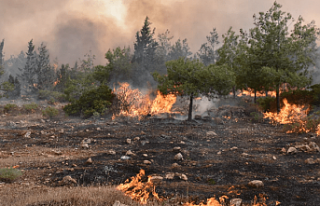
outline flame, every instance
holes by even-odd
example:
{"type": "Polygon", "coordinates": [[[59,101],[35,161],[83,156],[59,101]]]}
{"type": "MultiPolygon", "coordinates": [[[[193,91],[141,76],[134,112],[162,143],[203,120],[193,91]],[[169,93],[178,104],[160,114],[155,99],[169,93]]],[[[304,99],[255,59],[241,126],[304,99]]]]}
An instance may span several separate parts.
{"type": "MultiPolygon", "coordinates": [[[[249,88],[247,89],[249,90],[243,90],[238,94],[236,95],[239,97],[243,96],[247,96],[254,97],[254,93],[253,89],[249,88]]],[[[276,92],[274,91],[268,91],[268,96],[273,97],[277,96],[276,95],[276,92]]],[[[256,97],[265,97],[266,95],[265,91],[264,93],[257,92],[256,95],[256,97]]]]}
{"type": "Polygon", "coordinates": [[[176,95],[171,94],[164,96],[158,91],[155,99],[151,102],[149,95],[143,95],[141,91],[137,89],[131,89],[129,83],[123,82],[125,83],[119,83],[120,87],[118,89],[114,89],[114,93],[117,94],[120,103],[119,107],[120,109],[119,113],[113,115],[113,120],[117,116],[123,116],[136,117],[140,118],[142,116],[150,114],[150,115],[154,115],[162,113],[171,113],[171,109],[173,105],[176,101],[176,95]]]}
{"type": "Polygon", "coordinates": [[[56,86],[60,81],[58,78],[54,83],[53,85],[56,86]]]}
{"type": "MultiPolygon", "coordinates": [[[[307,123],[307,115],[310,110],[309,106],[304,105],[300,106],[293,104],[288,103],[287,99],[283,99],[284,106],[282,107],[280,112],[279,114],[271,112],[268,112],[264,113],[264,118],[269,118],[273,124],[294,124],[298,123],[299,124],[299,128],[297,132],[303,132],[307,133],[311,131],[306,127],[307,123]]],[[[292,133],[293,131],[291,130],[286,132],[288,133],[292,133]]]]}
{"type": "Polygon", "coordinates": [[[147,204],[147,199],[148,201],[150,195],[151,193],[153,197],[158,200],[161,200],[158,195],[155,191],[155,186],[154,186],[150,176],[148,176],[148,181],[146,182],[142,182],[142,177],[145,176],[145,172],[142,168],[139,173],[136,177],[132,177],[130,183],[128,179],[125,184],[121,184],[116,188],[119,190],[123,192],[132,199],[137,201],[142,204],[147,204]]]}

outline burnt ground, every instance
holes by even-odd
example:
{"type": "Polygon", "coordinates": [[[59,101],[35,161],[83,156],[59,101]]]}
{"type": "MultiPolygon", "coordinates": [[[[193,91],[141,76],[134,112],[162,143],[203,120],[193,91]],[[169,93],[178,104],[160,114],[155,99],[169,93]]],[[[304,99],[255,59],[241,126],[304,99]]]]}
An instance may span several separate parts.
{"type": "MultiPolygon", "coordinates": [[[[103,119],[87,121],[66,118],[46,121],[41,120],[23,121],[18,124],[8,123],[3,116],[0,133],[0,167],[9,167],[18,165],[20,169],[24,171],[24,175],[13,184],[53,187],[63,187],[60,181],[68,174],[78,182],[72,186],[107,185],[119,185],[137,174],[143,168],[148,175],[165,177],[170,172],[185,174],[189,180],[183,180],[176,176],[172,179],[164,179],[156,183],[156,192],[168,201],[174,201],[174,198],[183,197],[198,204],[210,197],[220,197],[225,195],[231,198],[241,198],[245,204],[250,204],[255,196],[264,195],[267,205],[276,205],[276,200],[282,203],[279,205],[319,205],[320,199],[320,170],[319,163],[308,164],[304,161],[309,158],[320,158],[320,152],[305,152],[299,151],[293,155],[281,152],[282,147],[287,150],[290,146],[312,141],[320,145],[320,139],[310,134],[285,134],[281,126],[277,127],[266,123],[253,123],[250,118],[227,119],[223,122],[196,120],[190,122],[164,118],[148,117],[138,122],[121,121],[113,122],[109,119],[103,119]],[[248,182],[254,180],[261,180],[264,184],[264,188],[252,188],[248,186],[248,182]],[[174,156],[179,152],[173,147],[181,147],[180,151],[183,156],[183,160],[174,160],[174,156]],[[81,143],[85,138],[90,139],[88,143],[89,148],[82,148],[81,143]],[[128,160],[122,160],[129,149],[134,153],[128,160]],[[208,136],[207,131],[213,131],[218,135],[208,136]],[[91,164],[85,163],[89,157],[93,160],[91,164]],[[31,131],[30,138],[25,135],[27,131],[31,131]],[[152,164],[145,164],[143,160],[149,160],[152,164]],[[127,139],[132,139],[131,143],[127,144],[127,139]],[[117,153],[113,154],[109,150],[113,150],[117,153]],[[179,163],[173,167],[172,163],[179,163]]],[[[6,186],[14,183],[0,183],[0,195],[5,192],[6,186]]]]}

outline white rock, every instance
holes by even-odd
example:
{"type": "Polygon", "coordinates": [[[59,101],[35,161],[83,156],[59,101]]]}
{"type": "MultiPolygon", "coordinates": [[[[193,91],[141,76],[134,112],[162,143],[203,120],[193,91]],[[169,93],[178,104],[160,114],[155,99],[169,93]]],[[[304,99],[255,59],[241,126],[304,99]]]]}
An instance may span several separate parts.
{"type": "Polygon", "coordinates": [[[88,158],[86,162],[84,163],[87,164],[92,164],[93,162],[91,158],[88,158]]]}
{"type": "Polygon", "coordinates": [[[170,179],[170,180],[174,179],[175,174],[170,172],[171,173],[167,173],[165,177],[166,179],[170,179]]]}
{"type": "Polygon", "coordinates": [[[26,138],[30,138],[31,132],[29,129],[24,136],[26,138]]]}
{"type": "Polygon", "coordinates": [[[175,152],[180,152],[181,151],[181,147],[174,147],[173,150],[175,152]]]}
{"type": "Polygon", "coordinates": [[[248,157],[250,155],[247,153],[242,153],[241,155],[245,157],[248,157]]]}
{"type": "Polygon", "coordinates": [[[119,159],[124,160],[129,160],[131,158],[128,156],[121,156],[121,158],[119,159]]]}
{"type": "Polygon", "coordinates": [[[173,163],[172,166],[175,167],[179,167],[181,166],[177,163],[173,163]]]}
{"type": "Polygon", "coordinates": [[[241,206],[242,200],[241,198],[234,198],[230,200],[230,206],[241,206]]]}
{"type": "Polygon", "coordinates": [[[260,188],[264,187],[264,185],[262,181],[258,180],[252,180],[254,181],[250,181],[248,184],[249,187],[260,188]]]}
{"type": "Polygon", "coordinates": [[[282,148],[281,151],[281,153],[286,153],[288,151],[284,148],[282,148]]]}
{"type": "Polygon", "coordinates": [[[293,154],[297,152],[297,149],[294,147],[289,147],[289,149],[287,151],[288,154],[293,154]]]}
{"type": "Polygon", "coordinates": [[[213,131],[207,131],[206,136],[208,137],[217,136],[217,134],[213,131]]]}
{"type": "Polygon", "coordinates": [[[186,175],[185,174],[181,174],[179,177],[180,177],[180,179],[187,181],[188,179],[186,175]]]}
{"type": "Polygon", "coordinates": [[[131,144],[132,142],[132,140],[131,139],[127,139],[126,142],[127,144],[131,144]]]}
{"type": "Polygon", "coordinates": [[[305,163],[308,164],[316,164],[317,163],[316,160],[313,159],[313,158],[309,158],[305,160],[305,163]]]}
{"type": "Polygon", "coordinates": [[[136,137],[135,136],[134,141],[139,141],[140,139],[140,137],[136,137]]]}
{"type": "Polygon", "coordinates": [[[149,165],[151,164],[151,161],[147,160],[144,160],[143,163],[149,165]]]}
{"type": "Polygon", "coordinates": [[[148,154],[143,154],[144,157],[148,157],[148,154]]]}
{"type": "Polygon", "coordinates": [[[312,151],[316,152],[320,152],[320,149],[318,145],[314,142],[310,142],[309,144],[309,148],[310,147],[312,151]]]}
{"type": "Polygon", "coordinates": [[[111,155],[115,155],[117,153],[112,149],[107,152],[107,153],[111,155]]]}
{"type": "Polygon", "coordinates": [[[97,131],[101,131],[101,128],[99,127],[96,128],[97,131]]]}
{"type": "Polygon", "coordinates": [[[89,147],[89,145],[85,143],[82,143],[81,146],[82,149],[88,149],[89,147]]]}
{"type": "Polygon", "coordinates": [[[77,181],[74,179],[69,175],[67,176],[65,176],[59,183],[59,185],[65,185],[74,184],[72,183],[77,184],[77,181]]]}
{"type": "Polygon", "coordinates": [[[132,155],[136,155],[130,150],[129,149],[126,153],[126,155],[131,156],[132,155]]]}
{"type": "Polygon", "coordinates": [[[116,200],[114,204],[112,205],[115,206],[128,206],[128,205],[120,203],[120,201],[116,200]]]}
{"type": "Polygon", "coordinates": [[[161,176],[153,176],[149,179],[152,180],[163,180],[163,177],[161,176]]]}
{"type": "Polygon", "coordinates": [[[271,157],[274,159],[272,160],[276,160],[277,159],[276,156],[271,157]]]}
{"type": "Polygon", "coordinates": [[[235,146],[229,149],[232,151],[233,150],[237,150],[239,148],[235,146]]]}
{"type": "Polygon", "coordinates": [[[179,161],[179,160],[183,160],[183,157],[181,153],[179,153],[174,156],[174,160],[179,161]]]}
{"type": "Polygon", "coordinates": [[[216,153],[218,154],[216,155],[221,155],[222,152],[220,151],[216,153]]]}

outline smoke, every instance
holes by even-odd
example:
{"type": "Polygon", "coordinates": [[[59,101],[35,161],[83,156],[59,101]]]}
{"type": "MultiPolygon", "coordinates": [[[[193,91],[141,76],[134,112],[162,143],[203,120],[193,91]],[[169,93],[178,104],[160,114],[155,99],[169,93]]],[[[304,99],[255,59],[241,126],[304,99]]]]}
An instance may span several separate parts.
{"type": "MultiPolygon", "coordinates": [[[[253,26],[252,14],[268,10],[273,4],[273,0],[262,1],[242,0],[215,1],[209,0],[196,1],[192,0],[165,0],[159,1],[137,0],[52,0],[45,1],[37,0],[23,1],[19,0],[0,0],[0,39],[5,38],[4,51],[7,59],[12,55],[18,55],[21,50],[27,51],[27,42],[33,39],[37,48],[43,42],[47,43],[51,58],[58,57],[59,63],[72,63],[91,51],[96,57],[95,64],[105,64],[104,54],[109,50],[118,46],[132,46],[135,40],[135,33],[141,29],[146,15],[152,22],[151,28],[156,28],[156,34],[162,33],[169,29],[175,40],[187,38],[192,52],[196,52],[202,43],[206,42],[206,37],[213,28],[217,28],[220,37],[231,25],[236,32],[241,28],[247,30],[253,26]]],[[[291,13],[296,19],[300,14],[306,19],[306,23],[319,18],[318,10],[320,2],[315,0],[303,1],[281,0],[276,1],[284,6],[282,10],[291,13]]]]}

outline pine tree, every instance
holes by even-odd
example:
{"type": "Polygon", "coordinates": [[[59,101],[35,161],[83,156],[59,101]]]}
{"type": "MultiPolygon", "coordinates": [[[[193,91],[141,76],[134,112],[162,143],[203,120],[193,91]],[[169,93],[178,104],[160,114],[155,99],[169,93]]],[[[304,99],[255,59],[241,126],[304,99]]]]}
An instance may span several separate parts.
{"type": "Polygon", "coordinates": [[[45,46],[44,43],[41,43],[41,46],[38,48],[39,54],[36,59],[37,65],[36,71],[37,75],[37,89],[42,90],[52,90],[54,83],[56,79],[55,72],[53,68],[50,64],[49,56],[48,51],[45,46]]]}
{"type": "Polygon", "coordinates": [[[215,49],[216,45],[220,44],[219,43],[218,38],[218,34],[215,28],[214,27],[212,32],[210,32],[210,36],[207,36],[207,42],[201,45],[201,46],[198,53],[197,51],[197,55],[202,62],[207,66],[210,64],[214,64],[217,58],[217,57],[215,49]]]}

